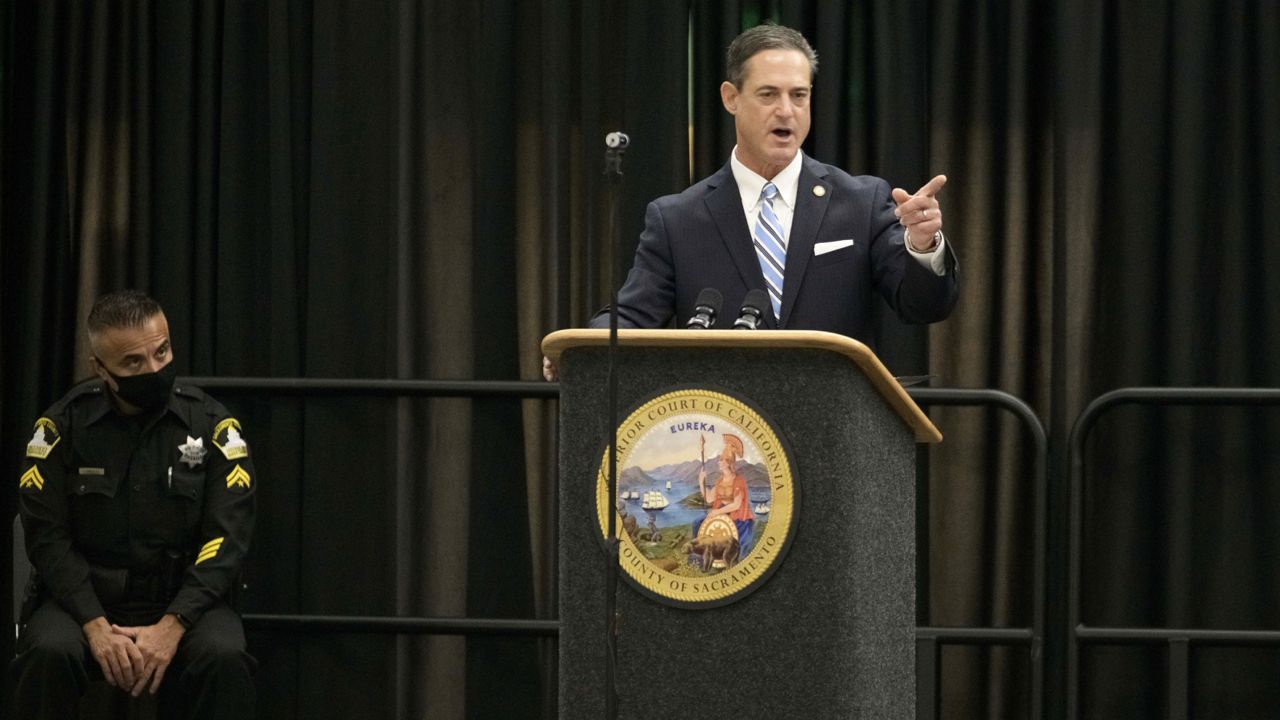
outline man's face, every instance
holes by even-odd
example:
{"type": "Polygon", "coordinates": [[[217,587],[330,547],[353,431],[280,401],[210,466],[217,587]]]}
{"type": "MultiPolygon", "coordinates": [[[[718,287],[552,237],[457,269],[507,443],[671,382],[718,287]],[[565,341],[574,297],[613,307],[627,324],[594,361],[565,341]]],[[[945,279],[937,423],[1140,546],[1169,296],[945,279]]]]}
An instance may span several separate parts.
{"type": "Polygon", "coordinates": [[[726,80],[721,87],[722,103],[735,119],[738,160],[765,179],[770,179],[791,162],[806,137],[810,127],[811,70],[805,55],[797,50],[772,49],[759,52],[747,61],[741,90],[726,80]]]}
{"type": "Polygon", "coordinates": [[[90,341],[93,354],[92,364],[96,373],[115,391],[119,390],[118,386],[108,373],[123,377],[155,372],[169,364],[172,360],[168,326],[164,313],[157,313],[139,327],[119,328],[109,328],[91,336],[90,341]]]}

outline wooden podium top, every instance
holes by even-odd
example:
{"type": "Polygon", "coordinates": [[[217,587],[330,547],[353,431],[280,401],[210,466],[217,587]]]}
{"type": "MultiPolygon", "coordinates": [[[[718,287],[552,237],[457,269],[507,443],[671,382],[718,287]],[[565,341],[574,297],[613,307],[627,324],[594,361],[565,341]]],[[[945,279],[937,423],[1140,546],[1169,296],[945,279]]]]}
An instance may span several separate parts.
{"type": "MultiPolygon", "coordinates": [[[[673,347],[678,348],[787,348],[820,349],[845,355],[857,365],[873,386],[913,432],[918,443],[940,443],[942,435],[870,349],[860,342],[842,335],[819,331],[779,330],[716,330],[703,332],[687,330],[648,330],[620,329],[618,333],[619,346],[673,347]]],[[[570,348],[586,346],[608,346],[610,331],[601,329],[568,329],[554,332],[544,338],[542,344],[543,355],[558,363],[561,353],[570,348]]]]}

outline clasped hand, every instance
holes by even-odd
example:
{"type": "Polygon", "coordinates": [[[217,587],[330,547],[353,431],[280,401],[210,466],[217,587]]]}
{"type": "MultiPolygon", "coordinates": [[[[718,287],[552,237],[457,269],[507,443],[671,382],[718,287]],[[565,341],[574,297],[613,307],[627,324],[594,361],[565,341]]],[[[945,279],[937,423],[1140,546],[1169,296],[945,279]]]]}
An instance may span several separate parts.
{"type": "Polygon", "coordinates": [[[111,686],[127,690],[137,698],[145,688],[152,694],[157,692],[167,669],[175,654],[179,642],[185,630],[173,615],[165,615],[155,625],[134,627],[111,625],[102,617],[89,621],[83,628],[92,653],[102,670],[104,677],[111,686]]]}

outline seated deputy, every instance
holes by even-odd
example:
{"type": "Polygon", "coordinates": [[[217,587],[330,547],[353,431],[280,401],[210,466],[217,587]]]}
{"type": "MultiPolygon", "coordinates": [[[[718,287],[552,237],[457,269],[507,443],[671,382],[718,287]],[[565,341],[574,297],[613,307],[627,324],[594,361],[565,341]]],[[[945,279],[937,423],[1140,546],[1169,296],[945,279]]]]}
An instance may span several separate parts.
{"type": "Polygon", "coordinates": [[[15,717],[60,720],[77,717],[80,698],[88,682],[98,678],[132,694],[158,693],[158,712],[162,718],[252,718],[254,713],[253,660],[247,653],[241,620],[226,602],[250,542],[254,523],[256,474],[239,422],[196,387],[177,383],[167,320],[159,304],[139,291],[119,291],[99,297],[88,316],[91,363],[98,378],[76,386],[37,420],[25,454],[19,486],[19,502],[28,553],[37,575],[12,667],[16,679],[15,717]]]}

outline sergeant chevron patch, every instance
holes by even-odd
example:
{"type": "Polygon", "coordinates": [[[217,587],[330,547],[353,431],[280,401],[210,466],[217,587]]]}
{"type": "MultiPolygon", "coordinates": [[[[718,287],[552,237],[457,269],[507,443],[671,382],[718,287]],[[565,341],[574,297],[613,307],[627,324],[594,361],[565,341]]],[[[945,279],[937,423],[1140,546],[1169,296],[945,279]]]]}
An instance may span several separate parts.
{"type": "Polygon", "coordinates": [[[22,475],[20,479],[20,488],[25,488],[34,487],[38,490],[42,490],[45,480],[39,472],[37,466],[34,465],[22,475]]]}
{"type": "Polygon", "coordinates": [[[226,476],[226,481],[228,489],[238,486],[242,487],[246,490],[250,488],[251,480],[250,476],[238,463],[233,470],[226,476]]]}

